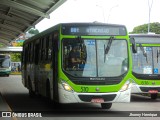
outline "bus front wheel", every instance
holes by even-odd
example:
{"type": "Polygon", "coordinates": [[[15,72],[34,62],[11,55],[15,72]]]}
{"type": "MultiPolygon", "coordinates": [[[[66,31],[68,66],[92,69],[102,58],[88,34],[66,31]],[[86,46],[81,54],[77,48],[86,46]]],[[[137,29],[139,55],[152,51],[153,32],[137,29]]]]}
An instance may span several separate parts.
{"type": "Polygon", "coordinates": [[[101,103],[102,110],[103,109],[110,109],[112,105],[112,103],[101,103]]]}
{"type": "Polygon", "coordinates": [[[35,93],[32,89],[32,85],[30,79],[29,80],[29,88],[28,86],[29,90],[29,96],[30,98],[34,98],[35,97],[35,93]]]}

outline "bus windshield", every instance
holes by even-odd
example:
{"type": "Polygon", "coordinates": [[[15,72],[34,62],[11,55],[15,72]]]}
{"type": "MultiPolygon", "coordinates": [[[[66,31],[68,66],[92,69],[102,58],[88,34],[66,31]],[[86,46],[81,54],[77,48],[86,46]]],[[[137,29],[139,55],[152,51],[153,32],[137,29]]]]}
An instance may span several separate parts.
{"type": "Polygon", "coordinates": [[[132,54],[133,58],[133,72],[137,73],[138,74],[160,74],[160,47],[155,47],[139,46],[137,49],[137,53],[133,54],[135,53],[132,53],[133,55],[132,54]]]}
{"type": "Polygon", "coordinates": [[[128,71],[128,57],[127,42],[126,40],[106,39],[82,39],[63,39],[63,51],[62,49],[63,55],[63,69],[66,73],[71,75],[75,77],[117,77],[122,75],[128,71]],[[108,48],[106,54],[106,48],[108,48]]]}
{"type": "Polygon", "coordinates": [[[10,67],[10,57],[9,56],[1,55],[0,56],[0,68],[6,68],[10,67]]]}

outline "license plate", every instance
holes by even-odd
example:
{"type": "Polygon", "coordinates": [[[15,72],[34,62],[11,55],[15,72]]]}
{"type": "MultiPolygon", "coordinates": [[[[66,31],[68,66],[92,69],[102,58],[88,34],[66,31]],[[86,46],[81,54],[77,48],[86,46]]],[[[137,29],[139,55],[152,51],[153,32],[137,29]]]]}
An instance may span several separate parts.
{"type": "Polygon", "coordinates": [[[104,101],[104,99],[102,98],[93,98],[91,101],[91,102],[96,103],[103,103],[104,101]]]}
{"type": "Polygon", "coordinates": [[[149,90],[149,93],[153,94],[154,93],[158,93],[158,90],[149,90]]]}

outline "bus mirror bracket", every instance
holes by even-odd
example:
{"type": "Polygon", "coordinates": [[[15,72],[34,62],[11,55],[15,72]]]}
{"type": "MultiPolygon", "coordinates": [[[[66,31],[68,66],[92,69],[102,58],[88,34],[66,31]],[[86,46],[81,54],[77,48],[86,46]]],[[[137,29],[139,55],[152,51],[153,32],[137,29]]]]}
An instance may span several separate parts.
{"type": "Polygon", "coordinates": [[[132,51],[133,53],[137,53],[137,48],[135,40],[132,36],[130,39],[130,40],[132,44],[132,51]]]}

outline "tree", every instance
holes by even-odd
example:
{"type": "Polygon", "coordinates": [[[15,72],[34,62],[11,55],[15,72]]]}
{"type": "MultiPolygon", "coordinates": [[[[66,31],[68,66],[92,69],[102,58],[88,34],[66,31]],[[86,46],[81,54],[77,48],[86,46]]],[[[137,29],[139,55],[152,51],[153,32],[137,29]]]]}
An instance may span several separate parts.
{"type": "MultiPolygon", "coordinates": [[[[11,61],[13,62],[17,62],[21,61],[21,53],[10,53],[11,57],[11,61]]],[[[17,43],[16,47],[22,47],[23,45],[23,43],[17,43]]]]}
{"type": "Polygon", "coordinates": [[[0,43],[0,47],[4,47],[5,45],[2,43],[0,43]]]}
{"type": "MultiPolygon", "coordinates": [[[[141,25],[134,27],[133,31],[129,33],[133,33],[131,34],[136,33],[148,33],[148,24],[144,24],[142,25],[141,25]]],[[[150,32],[152,32],[156,34],[160,34],[160,23],[158,22],[153,22],[155,23],[150,23],[150,32]]]]}
{"type": "Polygon", "coordinates": [[[31,28],[28,32],[28,33],[33,34],[38,34],[40,32],[38,31],[40,30],[36,29],[31,28]]]}

